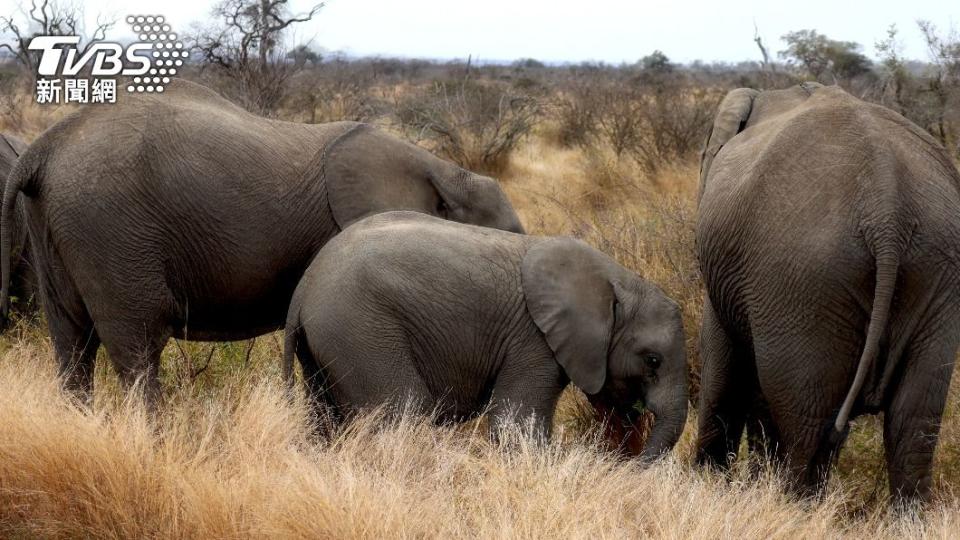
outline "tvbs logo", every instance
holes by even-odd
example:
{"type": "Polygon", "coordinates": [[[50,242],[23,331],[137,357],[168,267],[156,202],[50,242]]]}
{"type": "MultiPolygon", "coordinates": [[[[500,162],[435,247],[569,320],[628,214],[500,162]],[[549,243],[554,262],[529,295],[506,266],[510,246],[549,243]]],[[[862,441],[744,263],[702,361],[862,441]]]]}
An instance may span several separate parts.
{"type": "Polygon", "coordinates": [[[132,77],[125,88],[129,92],[162,92],[189,55],[163,16],[131,15],[126,20],[140,40],[125,47],[117,43],[97,42],[90,45],[81,53],[78,49],[80,36],[37,36],[31,42],[28,49],[42,52],[38,64],[37,103],[116,103],[117,76],[132,77]]]}

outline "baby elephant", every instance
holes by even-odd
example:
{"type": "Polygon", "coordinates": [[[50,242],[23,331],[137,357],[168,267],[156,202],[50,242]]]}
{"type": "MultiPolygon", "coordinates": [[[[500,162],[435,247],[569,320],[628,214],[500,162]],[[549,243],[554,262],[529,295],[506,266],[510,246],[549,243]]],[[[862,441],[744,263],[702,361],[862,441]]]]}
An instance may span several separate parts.
{"type": "Polygon", "coordinates": [[[557,399],[570,380],[586,393],[597,410],[629,428],[635,424],[644,405],[657,419],[641,457],[650,460],[671,449],[682,433],[687,413],[687,370],[682,323],[678,306],[659,289],[579,240],[559,237],[535,237],[447,221],[411,212],[390,212],[363,219],[332,240],[311,263],[294,294],[287,318],[284,374],[290,382],[295,350],[315,398],[325,400],[337,417],[367,407],[410,400],[425,411],[438,410],[441,421],[459,421],[488,409],[493,433],[513,419],[532,422],[537,433],[548,437],[557,399]]]}

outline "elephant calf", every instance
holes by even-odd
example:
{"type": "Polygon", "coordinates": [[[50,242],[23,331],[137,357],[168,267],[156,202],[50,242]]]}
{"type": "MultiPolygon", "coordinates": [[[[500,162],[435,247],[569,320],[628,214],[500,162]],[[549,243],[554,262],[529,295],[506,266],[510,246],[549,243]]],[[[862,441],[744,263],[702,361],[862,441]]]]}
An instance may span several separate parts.
{"type": "Polygon", "coordinates": [[[284,372],[290,381],[295,350],[314,395],[330,404],[336,416],[385,403],[410,400],[426,410],[439,409],[442,420],[460,420],[489,408],[494,433],[510,419],[530,419],[539,434],[548,435],[556,401],[570,380],[588,395],[592,403],[628,425],[636,420],[638,400],[656,415],[656,423],[642,456],[648,460],[670,449],[680,437],[687,413],[687,370],[682,323],[678,306],[653,284],[647,282],[583,242],[567,238],[533,237],[470,225],[458,224],[411,212],[391,212],[368,218],[346,229],[318,254],[295,290],[287,318],[284,372]]]}
{"type": "Polygon", "coordinates": [[[927,133],[890,110],[858,100],[838,88],[810,84],[777,91],[734,90],[722,102],[703,158],[696,244],[707,291],[701,334],[702,372],[698,443],[699,460],[725,466],[737,450],[745,424],[755,446],[764,443],[786,464],[800,491],[813,492],[825,482],[831,460],[846,432],[849,419],[861,413],[884,412],[884,434],[891,491],[903,498],[926,498],[930,493],[932,460],[960,334],[960,176],[944,150],[927,133]]]}

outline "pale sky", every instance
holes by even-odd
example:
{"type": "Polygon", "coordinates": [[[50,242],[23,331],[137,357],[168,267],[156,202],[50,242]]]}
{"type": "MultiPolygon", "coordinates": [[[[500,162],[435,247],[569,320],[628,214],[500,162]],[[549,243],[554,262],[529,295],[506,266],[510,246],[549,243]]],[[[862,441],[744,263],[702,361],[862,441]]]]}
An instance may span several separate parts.
{"type": "MultiPolygon", "coordinates": [[[[567,0],[330,0],[314,21],[297,26],[292,42],[311,41],[314,47],[356,55],[373,55],[443,59],[472,57],[484,60],[507,60],[530,57],[552,62],[598,60],[614,63],[634,61],[658,48],[676,62],[758,60],[759,54],[753,40],[755,22],[769,49],[776,51],[784,48],[780,36],[791,30],[812,28],[834,39],[860,42],[866,55],[875,57],[874,43],[885,36],[888,25],[897,23],[905,57],[926,60],[926,49],[915,20],[930,19],[943,31],[960,27],[960,3],[955,0],[879,0],[875,1],[813,0],[784,3],[760,0],[687,0],[683,1],[567,0]]],[[[122,18],[129,14],[164,14],[178,33],[185,34],[194,21],[208,21],[213,0],[165,0],[161,1],[82,0],[88,19],[102,11],[122,18]]],[[[0,14],[13,13],[22,0],[0,0],[0,14]]],[[[307,10],[313,3],[306,0],[290,0],[295,10],[307,10]]],[[[118,39],[132,36],[122,24],[109,36],[118,39]]]]}

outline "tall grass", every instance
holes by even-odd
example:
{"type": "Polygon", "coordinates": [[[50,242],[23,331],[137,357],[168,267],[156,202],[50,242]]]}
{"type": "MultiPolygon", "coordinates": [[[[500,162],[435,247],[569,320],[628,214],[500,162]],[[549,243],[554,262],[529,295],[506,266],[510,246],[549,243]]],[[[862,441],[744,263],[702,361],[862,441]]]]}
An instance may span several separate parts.
{"type": "Polygon", "coordinates": [[[645,470],[599,449],[593,437],[579,437],[543,446],[518,436],[497,446],[473,429],[435,426],[425,419],[407,416],[388,421],[373,414],[360,419],[330,440],[315,440],[302,400],[288,398],[275,374],[264,368],[222,376],[217,393],[206,393],[188,383],[172,390],[168,404],[157,419],[151,423],[136,399],[117,399],[109,388],[100,389],[93,412],[73,404],[58,388],[45,341],[10,342],[0,364],[0,535],[6,537],[198,537],[237,538],[524,537],[789,538],[859,536],[890,538],[951,535],[960,524],[960,509],[955,500],[933,508],[921,517],[913,514],[892,518],[879,511],[858,519],[845,518],[848,496],[836,488],[820,503],[797,502],[784,495],[775,476],[766,472],[754,477],[742,466],[727,479],[693,470],[679,457],[645,470]]]}

